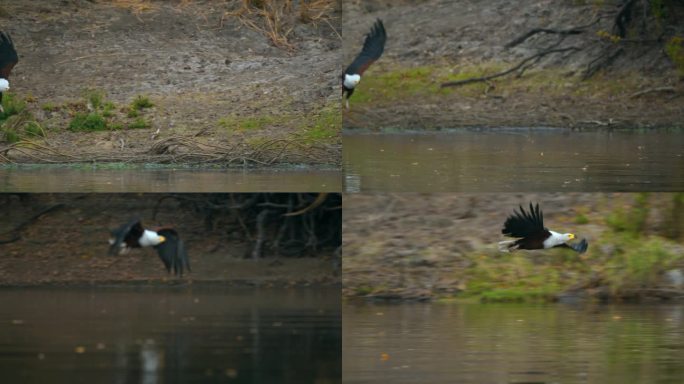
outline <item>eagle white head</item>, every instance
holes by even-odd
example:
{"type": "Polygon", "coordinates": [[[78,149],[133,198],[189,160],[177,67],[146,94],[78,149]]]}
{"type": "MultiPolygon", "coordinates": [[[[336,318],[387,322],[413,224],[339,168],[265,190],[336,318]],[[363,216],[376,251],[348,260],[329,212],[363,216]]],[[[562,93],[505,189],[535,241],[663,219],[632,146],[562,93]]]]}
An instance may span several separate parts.
{"type": "Polygon", "coordinates": [[[1,78],[0,79],[0,92],[3,92],[9,90],[10,88],[8,80],[1,78]]]}
{"type": "Polygon", "coordinates": [[[544,242],[544,248],[550,248],[559,245],[564,244],[571,240],[575,239],[575,235],[571,233],[558,233],[554,231],[548,231],[552,234],[544,242]]]}
{"type": "Polygon", "coordinates": [[[143,247],[151,246],[155,246],[160,244],[166,240],[165,236],[160,236],[157,232],[149,230],[144,230],[143,234],[139,240],[139,244],[143,247]]]}
{"type": "Polygon", "coordinates": [[[356,85],[360,82],[361,76],[358,74],[349,75],[351,74],[345,74],[343,83],[346,88],[350,89],[354,89],[356,85]]]}

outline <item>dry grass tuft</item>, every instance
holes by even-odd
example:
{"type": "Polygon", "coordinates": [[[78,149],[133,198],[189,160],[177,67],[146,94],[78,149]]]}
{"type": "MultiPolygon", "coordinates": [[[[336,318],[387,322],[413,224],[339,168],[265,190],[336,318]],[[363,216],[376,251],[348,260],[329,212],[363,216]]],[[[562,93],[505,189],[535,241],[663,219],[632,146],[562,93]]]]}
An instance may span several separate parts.
{"type": "Polygon", "coordinates": [[[230,16],[238,17],[243,24],[266,35],[275,46],[292,51],[296,49],[290,38],[291,34],[298,16],[299,21],[305,23],[314,23],[329,18],[328,14],[333,10],[336,0],[302,0],[296,3],[292,0],[242,0],[239,6],[236,10],[225,12],[223,17],[230,16]]]}
{"type": "Polygon", "coordinates": [[[110,0],[112,5],[118,7],[127,9],[131,11],[134,15],[139,15],[145,12],[153,11],[158,9],[158,5],[153,4],[151,0],[110,0]]]}
{"type": "Polygon", "coordinates": [[[333,9],[335,4],[335,0],[315,0],[309,1],[301,0],[299,12],[301,22],[306,23],[316,23],[321,20],[325,20],[329,18],[329,14],[333,9]]]}

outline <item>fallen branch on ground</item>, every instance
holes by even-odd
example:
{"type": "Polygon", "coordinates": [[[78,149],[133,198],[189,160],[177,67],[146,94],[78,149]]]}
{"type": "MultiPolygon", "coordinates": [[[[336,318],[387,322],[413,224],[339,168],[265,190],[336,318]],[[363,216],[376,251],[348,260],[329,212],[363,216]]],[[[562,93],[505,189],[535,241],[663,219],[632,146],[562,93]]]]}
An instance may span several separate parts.
{"type": "Polygon", "coordinates": [[[519,76],[526,70],[531,67],[530,63],[535,64],[538,60],[545,56],[554,53],[558,53],[572,51],[578,51],[582,49],[574,46],[573,47],[559,48],[551,48],[526,58],[515,66],[507,70],[487,76],[472,78],[444,83],[440,84],[442,88],[459,86],[472,83],[481,82],[485,82],[496,78],[505,76],[518,70],[521,70],[519,76]]]}
{"type": "Polygon", "coordinates": [[[598,18],[590,23],[583,26],[573,27],[566,29],[537,28],[531,30],[517,38],[513,40],[504,46],[505,48],[509,48],[513,47],[522,43],[535,34],[542,33],[564,35],[573,35],[580,34],[585,32],[587,28],[599,22],[601,18],[598,18]]]}
{"type": "Polygon", "coordinates": [[[636,98],[646,94],[658,92],[673,93],[677,92],[675,88],[671,86],[663,86],[661,87],[657,87],[651,88],[634,93],[629,96],[629,98],[636,98]]]}

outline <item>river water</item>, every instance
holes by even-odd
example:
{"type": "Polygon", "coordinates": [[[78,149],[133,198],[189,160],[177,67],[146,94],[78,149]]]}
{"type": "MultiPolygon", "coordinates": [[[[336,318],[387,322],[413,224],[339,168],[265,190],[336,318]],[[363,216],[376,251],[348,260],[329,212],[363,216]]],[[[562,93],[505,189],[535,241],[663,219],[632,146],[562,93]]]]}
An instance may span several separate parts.
{"type": "Polygon", "coordinates": [[[339,383],[341,375],[341,329],[339,288],[281,289],[255,289],[146,287],[142,288],[91,289],[0,289],[0,369],[3,383],[188,383],[199,382],[262,383],[291,382],[314,383],[339,383]]]}
{"type": "Polygon", "coordinates": [[[507,304],[427,304],[416,303],[396,305],[343,304],[343,374],[345,383],[583,383],[625,384],[634,383],[684,383],[684,305],[648,305],[576,306],[556,304],[542,305],[507,304]]]}
{"type": "Polygon", "coordinates": [[[241,170],[231,169],[222,170],[214,169],[173,169],[169,168],[153,169],[128,169],[76,168],[61,166],[50,166],[45,165],[28,167],[8,167],[0,168],[0,192],[45,192],[49,193],[68,192],[163,192],[167,193],[200,192],[208,193],[215,192],[300,192],[305,191],[328,192],[339,192],[342,188],[342,173],[338,170],[322,170],[313,168],[268,170],[250,169],[241,170]]]}
{"type": "Polygon", "coordinates": [[[588,191],[684,191],[684,133],[666,130],[635,131],[610,131],[604,130],[574,131],[566,129],[538,128],[489,129],[462,129],[443,132],[417,133],[385,133],[379,134],[346,132],[343,137],[343,162],[345,169],[345,191],[350,192],[402,191],[423,192],[533,192],[588,191]]]}

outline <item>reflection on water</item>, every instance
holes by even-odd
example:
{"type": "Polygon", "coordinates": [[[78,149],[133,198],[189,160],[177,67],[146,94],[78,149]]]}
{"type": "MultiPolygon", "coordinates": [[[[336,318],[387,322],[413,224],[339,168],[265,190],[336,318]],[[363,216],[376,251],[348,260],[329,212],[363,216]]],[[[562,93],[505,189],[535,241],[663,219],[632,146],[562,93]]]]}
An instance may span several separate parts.
{"type": "Polygon", "coordinates": [[[446,132],[387,134],[372,134],[346,133],[343,137],[345,176],[345,188],[346,192],[371,191],[403,191],[426,192],[449,191],[477,192],[524,191],[544,192],[573,191],[684,191],[684,133],[657,131],[641,133],[594,131],[573,131],[561,129],[486,129],[478,130],[464,129],[446,132]]]}
{"type": "Polygon", "coordinates": [[[299,169],[277,170],[267,170],[247,169],[243,170],[149,169],[112,170],[104,169],[80,169],[47,166],[34,168],[0,168],[0,192],[178,192],[298,192],[305,191],[328,192],[340,191],[342,187],[341,172],[337,170],[299,169]]]}
{"type": "Polygon", "coordinates": [[[191,289],[175,290],[166,288],[140,289],[1,290],[0,295],[0,368],[3,383],[187,383],[201,381],[212,382],[263,383],[288,382],[319,383],[339,383],[341,375],[341,334],[339,289],[290,289],[286,290],[224,289],[191,289]]]}
{"type": "Polygon", "coordinates": [[[343,305],[343,375],[345,383],[616,383],[681,383],[684,376],[684,305],[626,305],[579,307],[562,305],[466,304],[415,304],[395,305],[343,305]]]}

